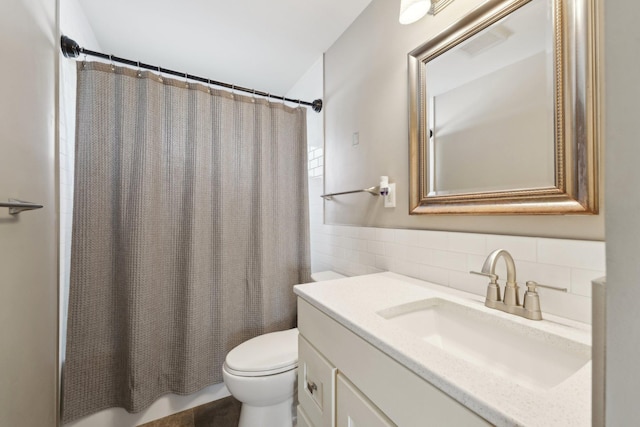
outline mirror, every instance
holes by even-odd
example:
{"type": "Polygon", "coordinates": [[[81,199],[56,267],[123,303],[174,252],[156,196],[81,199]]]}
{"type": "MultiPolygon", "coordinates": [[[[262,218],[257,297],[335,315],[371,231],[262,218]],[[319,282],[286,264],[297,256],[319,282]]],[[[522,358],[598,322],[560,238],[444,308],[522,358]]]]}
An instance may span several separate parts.
{"type": "Polygon", "coordinates": [[[592,0],[489,0],[433,39],[409,53],[410,113],[410,213],[415,214],[431,213],[462,214],[468,213],[535,214],[597,213],[597,157],[595,43],[592,0]]]}

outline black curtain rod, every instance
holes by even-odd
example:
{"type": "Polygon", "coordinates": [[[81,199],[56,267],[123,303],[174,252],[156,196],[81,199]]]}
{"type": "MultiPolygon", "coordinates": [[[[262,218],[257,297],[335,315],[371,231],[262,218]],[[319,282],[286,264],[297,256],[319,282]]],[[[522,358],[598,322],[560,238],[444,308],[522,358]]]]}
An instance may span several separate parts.
{"type": "Polygon", "coordinates": [[[320,112],[323,106],[323,102],[320,98],[311,102],[287,98],[260,91],[213,80],[148,64],[89,50],[79,46],[79,44],[72,39],[63,35],[61,38],[61,49],[64,56],[68,58],[77,58],[80,54],[98,57],[112,61],[127,64],[133,66],[189,79],[212,85],[219,86],[252,94],[308,106],[311,106],[315,112],[320,112]]]}

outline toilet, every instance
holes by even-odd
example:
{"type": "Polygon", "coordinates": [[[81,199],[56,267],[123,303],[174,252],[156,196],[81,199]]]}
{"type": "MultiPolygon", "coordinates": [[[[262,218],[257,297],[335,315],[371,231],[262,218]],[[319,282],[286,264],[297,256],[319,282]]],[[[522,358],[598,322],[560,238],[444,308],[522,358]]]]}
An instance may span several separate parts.
{"type": "MultiPolygon", "coordinates": [[[[298,329],[293,329],[269,333],[255,337],[237,346],[228,353],[222,368],[224,382],[230,393],[242,403],[239,427],[292,427],[295,416],[297,384],[298,349],[298,329]]],[[[313,282],[345,278],[341,274],[329,271],[311,274],[313,282]]]]}

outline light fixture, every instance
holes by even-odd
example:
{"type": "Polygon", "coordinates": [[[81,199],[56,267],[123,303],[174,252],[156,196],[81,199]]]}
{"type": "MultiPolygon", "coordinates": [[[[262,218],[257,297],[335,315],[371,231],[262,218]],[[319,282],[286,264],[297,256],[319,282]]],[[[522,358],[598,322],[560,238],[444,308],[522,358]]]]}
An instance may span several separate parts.
{"type": "Polygon", "coordinates": [[[429,11],[430,7],[430,0],[401,0],[400,13],[399,18],[399,22],[404,25],[410,24],[422,18],[429,11]]]}
{"type": "Polygon", "coordinates": [[[425,16],[427,12],[432,15],[436,14],[453,1],[454,0],[401,0],[399,22],[404,25],[413,23],[425,16]]]}

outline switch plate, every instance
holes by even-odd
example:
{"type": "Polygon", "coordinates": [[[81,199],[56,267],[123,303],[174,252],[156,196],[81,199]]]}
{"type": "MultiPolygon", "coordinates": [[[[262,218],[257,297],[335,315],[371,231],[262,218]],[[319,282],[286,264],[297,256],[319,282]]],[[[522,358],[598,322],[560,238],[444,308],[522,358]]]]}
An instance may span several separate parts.
{"type": "Polygon", "coordinates": [[[388,194],[384,197],[384,207],[387,208],[392,208],[396,207],[396,184],[394,183],[390,183],[389,186],[389,190],[388,194]]]}
{"type": "Polygon", "coordinates": [[[356,146],[359,145],[359,132],[354,132],[352,136],[352,146],[356,146]]]}

